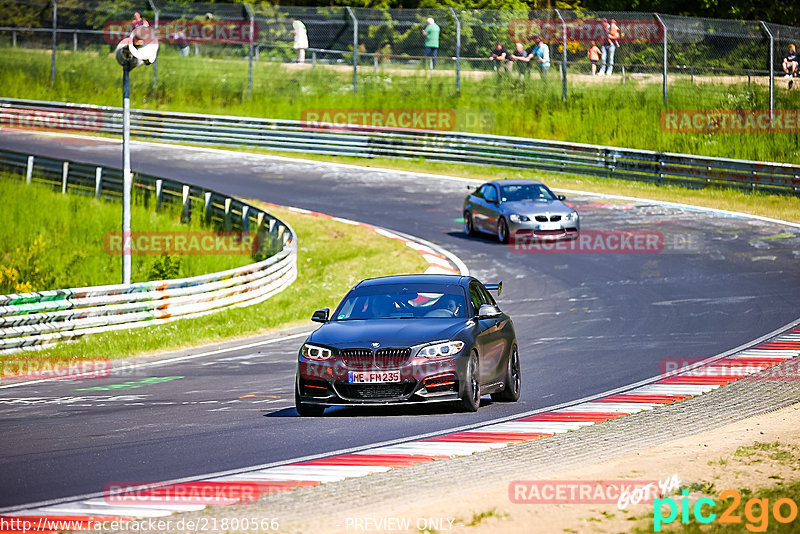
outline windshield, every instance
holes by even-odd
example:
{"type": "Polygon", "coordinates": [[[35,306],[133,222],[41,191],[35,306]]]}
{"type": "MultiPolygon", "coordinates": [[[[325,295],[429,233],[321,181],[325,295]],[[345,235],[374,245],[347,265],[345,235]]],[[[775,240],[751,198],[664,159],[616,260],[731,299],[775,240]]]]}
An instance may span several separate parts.
{"type": "Polygon", "coordinates": [[[466,318],[464,290],[457,285],[421,284],[383,284],[357,288],[349,293],[334,314],[334,320],[379,319],[455,318],[466,318]]]}
{"type": "Polygon", "coordinates": [[[541,184],[524,184],[522,185],[505,185],[501,186],[501,199],[503,202],[516,201],[548,201],[556,199],[553,193],[545,186],[541,184]]]}

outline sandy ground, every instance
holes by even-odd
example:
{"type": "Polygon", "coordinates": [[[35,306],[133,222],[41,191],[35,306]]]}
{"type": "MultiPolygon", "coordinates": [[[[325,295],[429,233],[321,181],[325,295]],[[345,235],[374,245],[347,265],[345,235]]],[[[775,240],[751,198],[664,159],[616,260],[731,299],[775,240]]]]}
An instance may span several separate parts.
{"type": "MultiPolygon", "coordinates": [[[[547,479],[567,482],[629,479],[666,481],[676,475],[681,485],[692,488],[691,501],[707,496],[719,499],[720,492],[726,489],[757,489],[800,480],[800,403],[775,412],[751,418],[711,431],[643,450],[636,454],[562,473],[547,479]]],[[[652,531],[653,504],[641,504],[621,510],[614,504],[515,504],[510,501],[508,480],[492,483],[481,480],[484,475],[476,472],[474,481],[465,481],[464,493],[459,498],[432,502],[404,502],[386,506],[377,506],[367,515],[331,518],[331,529],[316,525],[314,532],[414,532],[523,533],[607,533],[628,532],[635,526],[652,531]],[[472,490],[467,487],[467,482],[484,489],[472,490]]],[[[535,473],[520,472],[515,480],[532,480],[537,478],[535,473]]],[[[739,508],[740,515],[744,507],[744,498],[739,508]]]]}

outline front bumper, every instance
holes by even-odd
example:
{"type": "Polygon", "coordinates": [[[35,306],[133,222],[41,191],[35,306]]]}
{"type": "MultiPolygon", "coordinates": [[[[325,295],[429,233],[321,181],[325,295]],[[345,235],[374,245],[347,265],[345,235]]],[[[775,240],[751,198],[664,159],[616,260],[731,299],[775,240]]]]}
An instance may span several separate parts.
{"type": "Polygon", "coordinates": [[[421,358],[410,358],[408,362],[390,369],[370,369],[349,367],[335,357],[329,361],[311,361],[301,357],[298,364],[297,387],[300,400],[304,403],[328,406],[355,405],[378,405],[454,401],[459,399],[461,357],[432,360],[421,358]],[[350,371],[362,372],[364,371],[399,372],[400,382],[384,382],[352,383],[347,380],[350,371]]]}
{"type": "Polygon", "coordinates": [[[562,220],[555,222],[541,222],[533,220],[522,222],[516,222],[509,221],[509,235],[513,237],[516,234],[527,236],[533,236],[543,239],[572,239],[578,236],[580,229],[580,219],[573,220],[562,220]]]}

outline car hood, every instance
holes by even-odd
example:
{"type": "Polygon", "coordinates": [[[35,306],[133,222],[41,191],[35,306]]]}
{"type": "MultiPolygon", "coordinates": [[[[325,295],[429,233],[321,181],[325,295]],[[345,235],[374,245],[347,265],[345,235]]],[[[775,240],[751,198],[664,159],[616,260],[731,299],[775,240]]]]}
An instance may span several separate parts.
{"type": "Polygon", "coordinates": [[[467,326],[468,320],[464,318],[456,319],[436,318],[438,319],[379,319],[363,320],[331,321],[325,324],[309,336],[308,342],[315,343],[335,348],[372,348],[372,343],[380,343],[380,347],[409,347],[425,343],[451,339],[467,326]]]}
{"type": "Polygon", "coordinates": [[[509,201],[502,204],[504,211],[509,214],[514,213],[526,215],[550,213],[551,214],[560,214],[565,215],[574,211],[558,200],[552,200],[550,201],[509,201]]]}

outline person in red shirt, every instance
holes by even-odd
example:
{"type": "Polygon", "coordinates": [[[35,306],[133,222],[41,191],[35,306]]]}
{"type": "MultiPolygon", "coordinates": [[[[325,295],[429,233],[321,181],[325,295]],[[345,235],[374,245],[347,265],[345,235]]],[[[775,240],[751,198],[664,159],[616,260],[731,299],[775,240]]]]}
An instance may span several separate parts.
{"type": "Polygon", "coordinates": [[[594,41],[592,41],[591,46],[587,52],[587,56],[591,63],[591,75],[594,76],[596,75],[598,63],[600,57],[601,51],[594,41]]]}

